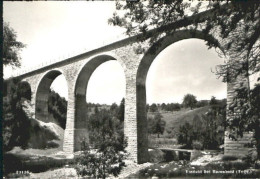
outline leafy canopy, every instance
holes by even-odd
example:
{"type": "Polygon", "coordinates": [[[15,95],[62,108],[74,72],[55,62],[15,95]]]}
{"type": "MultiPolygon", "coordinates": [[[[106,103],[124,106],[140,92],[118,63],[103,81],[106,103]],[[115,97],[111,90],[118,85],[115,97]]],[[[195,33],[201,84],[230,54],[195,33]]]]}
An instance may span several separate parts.
{"type": "Polygon", "coordinates": [[[197,102],[197,101],[195,96],[191,94],[186,94],[184,97],[183,101],[183,105],[186,107],[190,107],[190,109],[194,108],[197,102]]]}
{"type": "Polygon", "coordinates": [[[3,64],[6,65],[10,65],[16,67],[20,67],[21,65],[19,54],[20,50],[22,50],[25,46],[26,45],[21,42],[17,41],[17,37],[16,33],[13,28],[10,27],[8,23],[4,22],[3,27],[3,64]]]}
{"type": "Polygon", "coordinates": [[[153,43],[163,36],[174,33],[177,30],[183,29],[198,30],[202,31],[205,35],[212,34],[217,39],[206,39],[208,47],[219,47],[221,50],[219,54],[231,59],[224,65],[217,67],[217,74],[223,77],[224,81],[228,80],[227,77],[227,70],[233,69],[232,75],[237,76],[243,72],[243,67],[247,66],[251,73],[255,73],[260,71],[259,58],[259,47],[260,24],[259,20],[260,8],[260,1],[256,0],[248,1],[223,1],[216,2],[210,1],[198,2],[194,2],[179,0],[150,0],[152,1],[124,2],[116,1],[116,11],[108,21],[108,23],[116,26],[125,27],[127,35],[135,35],[143,33],[143,39],[150,38],[150,42],[153,43]]]}

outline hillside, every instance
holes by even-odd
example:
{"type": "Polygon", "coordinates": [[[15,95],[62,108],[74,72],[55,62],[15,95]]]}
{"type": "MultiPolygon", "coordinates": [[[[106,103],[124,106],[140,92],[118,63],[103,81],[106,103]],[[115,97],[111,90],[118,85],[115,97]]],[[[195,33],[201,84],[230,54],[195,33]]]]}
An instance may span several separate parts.
{"type": "MultiPolygon", "coordinates": [[[[179,130],[179,126],[183,125],[186,121],[191,123],[195,115],[201,116],[201,115],[206,113],[209,109],[209,106],[204,106],[206,107],[197,108],[192,110],[188,109],[181,109],[180,111],[168,112],[160,112],[163,117],[163,120],[166,121],[166,130],[171,128],[174,127],[174,130],[177,132],[179,130]]],[[[148,117],[152,117],[156,114],[154,113],[150,113],[149,111],[148,116],[148,117]]]]}

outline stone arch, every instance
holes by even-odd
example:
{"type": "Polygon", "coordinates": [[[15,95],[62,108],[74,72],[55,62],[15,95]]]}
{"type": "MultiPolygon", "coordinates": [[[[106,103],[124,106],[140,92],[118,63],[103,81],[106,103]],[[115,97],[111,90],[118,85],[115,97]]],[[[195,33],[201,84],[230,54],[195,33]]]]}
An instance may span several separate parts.
{"type": "MultiPolygon", "coordinates": [[[[151,46],[149,48],[144,55],[138,67],[136,79],[136,88],[137,110],[137,120],[138,152],[138,158],[141,163],[148,161],[148,143],[147,126],[146,103],[146,78],[150,67],[152,63],[158,54],[166,48],[172,44],[182,40],[194,38],[204,40],[212,40],[219,44],[217,40],[213,36],[209,35],[205,35],[202,31],[186,30],[181,30],[175,32],[160,39],[151,46]]],[[[218,45],[219,49],[222,49],[220,45],[218,45]]]]}
{"type": "Polygon", "coordinates": [[[52,69],[54,70],[47,71],[41,78],[38,84],[36,89],[35,104],[35,115],[36,119],[40,120],[44,122],[50,122],[49,114],[48,109],[48,99],[49,95],[50,87],[52,83],[59,75],[64,74],[63,71],[62,71],[58,69],[52,69]]]}
{"type": "Polygon", "coordinates": [[[122,62],[120,62],[118,58],[113,54],[109,53],[105,54],[103,54],[96,56],[92,58],[86,63],[84,64],[79,73],[76,80],[74,93],[75,97],[75,116],[74,127],[75,131],[74,138],[74,151],[79,151],[81,146],[80,144],[83,139],[88,142],[89,142],[89,136],[87,126],[88,128],[87,109],[87,104],[86,100],[87,92],[87,88],[89,80],[93,73],[96,69],[98,67],[105,62],[112,60],[117,60],[120,64],[122,67],[122,62]]]}

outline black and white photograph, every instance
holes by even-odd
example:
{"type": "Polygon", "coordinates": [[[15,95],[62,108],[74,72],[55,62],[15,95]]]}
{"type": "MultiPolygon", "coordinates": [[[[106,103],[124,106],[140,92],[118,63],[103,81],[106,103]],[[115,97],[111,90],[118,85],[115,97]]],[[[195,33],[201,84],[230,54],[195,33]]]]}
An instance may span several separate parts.
{"type": "Polygon", "coordinates": [[[2,63],[3,67],[2,98],[2,178],[55,179],[105,178],[110,179],[212,178],[259,178],[260,172],[260,0],[207,1],[191,0],[121,0],[107,1],[2,1],[2,63]]]}

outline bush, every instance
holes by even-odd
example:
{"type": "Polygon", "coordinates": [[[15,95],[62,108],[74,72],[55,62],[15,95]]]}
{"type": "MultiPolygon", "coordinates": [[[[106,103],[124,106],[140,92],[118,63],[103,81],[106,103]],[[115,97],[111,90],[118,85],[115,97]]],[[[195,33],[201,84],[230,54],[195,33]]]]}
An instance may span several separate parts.
{"type": "MultiPolygon", "coordinates": [[[[211,105],[211,107],[205,115],[204,114],[200,116],[196,115],[194,117],[192,123],[185,121],[185,123],[179,127],[178,138],[177,137],[179,145],[180,144],[184,144],[186,149],[187,148],[193,148],[193,142],[197,141],[201,142],[202,146],[198,146],[196,147],[207,149],[214,150],[218,149],[220,145],[224,143],[224,124],[226,113],[225,115],[225,110],[226,110],[224,106],[216,107],[217,106],[212,107],[211,105]]],[[[198,145],[200,144],[196,144],[194,145],[198,145]]]]}
{"type": "Polygon", "coordinates": [[[154,163],[158,163],[164,161],[165,161],[165,153],[158,149],[154,149],[150,151],[149,152],[149,156],[150,162],[154,163]]]}
{"type": "Polygon", "coordinates": [[[201,150],[203,146],[201,142],[199,141],[193,141],[192,145],[193,149],[197,150],[201,150]]]}
{"type": "Polygon", "coordinates": [[[253,150],[250,150],[246,156],[241,159],[249,165],[251,165],[255,164],[256,160],[257,162],[257,150],[256,152],[253,148],[253,150]]]}
{"type": "Polygon", "coordinates": [[[123,123],[119,119],[115,118],[111,112],[104,109],[100,110],[96,109],[94,114],[90,118],[90,139],[92,139],[92,143],[96,151],[90,150],[89,145],[89,141],[82,141],[82,148],[83,152],[78,159],[75,168],[79,176],[87,176],[95,178],[105,178],[112,174],[112,175],[117,176],[125,164],[123,160],[126,156],[125,148],[127,144],[123,134],[123,123]]]}
{"type": "Polygon", "coordinates": [[[109,176],[111,174],[115,176],[119,176],[118,175],[121,170],[125,165],[126,164],[122,161],[125,157],[126,156],[124,152],[116,152],[115,148],[111,147],[108,147],[103,150],[99,150],[96,152],[91,152],[89,148],[85,142],[83,141],[85,148],[82,155],[78,158],[77,164],[75,168],[77,172],[78,175],[83,176],[87,176],[95,178],[105,178],[109,176]]]}

